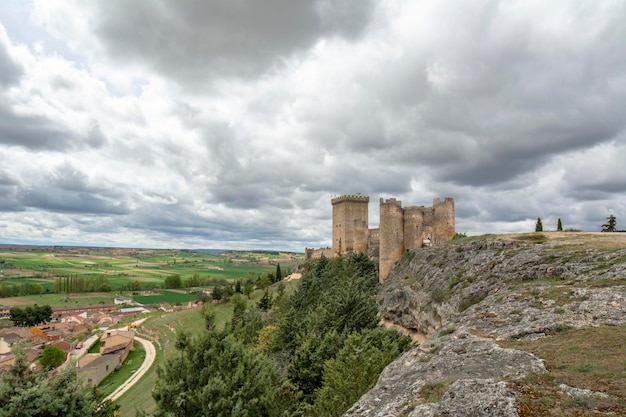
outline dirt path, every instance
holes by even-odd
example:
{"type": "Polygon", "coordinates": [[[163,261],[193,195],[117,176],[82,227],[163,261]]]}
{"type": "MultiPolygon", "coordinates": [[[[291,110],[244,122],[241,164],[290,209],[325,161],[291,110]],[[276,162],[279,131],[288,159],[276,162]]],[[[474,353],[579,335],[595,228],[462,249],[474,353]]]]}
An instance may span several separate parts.
{"type": "Polygon", "coordinates": [[[155,359],[156,355],[156,351],[152,342],[136,336],[135,339],[142,344],[146,352],[145,358],[142,364],[136,372],[126,381],[115,390],[115,391],[104,399],[113,401],[121,396],[138,381],[142,378],[145,373],[149,370],[155,359]]]}

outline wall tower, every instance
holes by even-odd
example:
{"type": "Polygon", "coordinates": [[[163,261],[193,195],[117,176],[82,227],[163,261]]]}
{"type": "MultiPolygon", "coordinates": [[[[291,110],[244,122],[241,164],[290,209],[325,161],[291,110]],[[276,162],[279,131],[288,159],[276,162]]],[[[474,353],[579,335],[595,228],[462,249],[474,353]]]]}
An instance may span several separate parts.
{"type": "Polygon", "coordinates": [[[393,198],[385,200],[380,198],[380,220],[379,233],[380,237],[379,250],[379,279],[381,283],[388,275],[391,268],[401,257],[405,250],[404,217],[404,211],[402,207],[402,202],[393,198]]]}
{"type": "Polygon", "coordinates": [[[335,256],[349,252],[367,252],[369,232],[368,225],[368,209],[369,197],[357,195],[346,195],[331,199],[332,209],[332,251],[335,256]]]}

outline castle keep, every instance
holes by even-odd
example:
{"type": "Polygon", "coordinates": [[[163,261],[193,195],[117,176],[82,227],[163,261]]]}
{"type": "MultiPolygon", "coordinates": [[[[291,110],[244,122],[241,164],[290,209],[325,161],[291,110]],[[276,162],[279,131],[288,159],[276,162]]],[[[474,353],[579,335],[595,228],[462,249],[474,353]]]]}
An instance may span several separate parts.
{"type": "Polygon", "coordinates": [[[368,212],[369,196],[345,195],[332,199],[332,248],[318,249],[305,249],[306,259],[322,256],[337,256],[351,252],[369,253],[373,258],[378,248],[379,278],[381,282],[386,279],[393,265],[399,260],[406,250],[443,243],[452,239],[455,231],[454,199],[446,198],[442,201],[438,198],[433,199],[433,207],[415,206],[402,207],[402,202],[393,198],[380,200],[380,216],[379,229],[368,229],[368,212]]]}

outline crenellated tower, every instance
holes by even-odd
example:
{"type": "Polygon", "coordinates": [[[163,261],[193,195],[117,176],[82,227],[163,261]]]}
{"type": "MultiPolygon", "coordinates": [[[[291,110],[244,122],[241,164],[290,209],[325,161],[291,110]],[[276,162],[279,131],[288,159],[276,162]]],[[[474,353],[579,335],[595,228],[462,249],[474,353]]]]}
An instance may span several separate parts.
{"type": "Polygon", "coordinates": [[[348,252],[366,252],[368,247],[369,230],[368,227],[368,211],[369,197],[357,195],[344,195],[331,200],[332,208],[332,251],[334,255],[344,254],[348,252]]]}

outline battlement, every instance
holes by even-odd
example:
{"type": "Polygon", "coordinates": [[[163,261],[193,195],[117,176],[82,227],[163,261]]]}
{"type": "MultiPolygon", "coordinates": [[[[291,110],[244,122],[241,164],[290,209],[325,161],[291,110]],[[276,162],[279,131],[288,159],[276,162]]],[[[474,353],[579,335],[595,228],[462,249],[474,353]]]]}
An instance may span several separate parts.
{"type": "Polygon", "coordinates": [[[380,198],[380,201],[379,201],[382,206],[383,204],[390,205],[395,205],[399,207],[402,207],[402,201],[395,198],[390,198],[386,199],[380,198]]]}
{"type": "Polygon", "coordinates": [[[440,198],[434,198],[433,201],[433,207],[440,206],[438,205],[454,204],[454,199],[450,197],[446,197],[443,202],[442,202],[440,198]]]}
{"type": "Polygon", "coordinates": [[[344,202],[370,203],[369,202],[369,196],[355,195],[344,195],[331,199],[331,204],[333,205],[344,202]]]}

